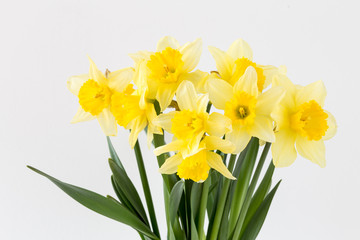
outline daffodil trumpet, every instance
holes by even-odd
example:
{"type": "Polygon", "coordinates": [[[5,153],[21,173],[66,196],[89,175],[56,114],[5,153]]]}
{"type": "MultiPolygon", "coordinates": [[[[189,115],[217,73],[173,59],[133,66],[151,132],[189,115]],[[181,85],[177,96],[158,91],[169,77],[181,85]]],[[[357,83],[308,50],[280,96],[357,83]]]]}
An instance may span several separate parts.
{"type": "Polygon", "coordinates": [[[158,41],[156,49],[129,54],[135,65],[113,71],[100,71],[91,59],[89,73],[70,77],[67,82],[67,87],[76,97],[79,107],[71,122],[75,123],[97,119],[107,140],[110,155],[111,183],[116,197],[105,196],[65,183],[34,168],[28,167],[53,182],[72,198],[91,210],[134,228],[141,239],[209,239],[256,240],[281,181],[272,186],[272,178],[275,168],[291,166],[299,156],[325,168],[325,142],[336,134],[337,126],[334,116],[325,107],[326,90],[323,82],[319,81],[303,86],[292,83],[284,66],[260,65],[253,57],[253,52],[248,43],[241,39],[235,40],[226,51],[213,47],[208,48],[215,61],[216,70],[208,72],[197,69],[202,51],[202,40],[198,39],[181,45],[174,37],[165,36],[158,41]],[[128,146],[134,151],[146,204],[144,204],[140,193],[125,169],[124,159],[114,150],[123,151],[127,146],[113,146],[111,138],[117,135],[119,126],[127,130],[120,134],[128,134],[128,146]],[[166,219],[166,223],[159,223],[151,191],[158,191],[159,186],[149,181],[146,166],[152,163],[156,155],[159,171],[162,177],[166,219]],[[146,145],[154,153],[153,157],[141,153],[142,131],[146,136],[146,145]],[[264,164],[268,164],[267,171],[263,171],[264,164]],[[271,158],[266,157],[271,152],[271,158]]]}

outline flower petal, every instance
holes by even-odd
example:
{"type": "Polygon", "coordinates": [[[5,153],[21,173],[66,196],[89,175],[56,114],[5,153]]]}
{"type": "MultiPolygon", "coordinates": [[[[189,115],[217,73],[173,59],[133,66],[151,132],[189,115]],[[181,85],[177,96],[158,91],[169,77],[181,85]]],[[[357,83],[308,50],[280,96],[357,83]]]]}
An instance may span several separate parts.
{"type": "Polygon", "coordinates": [[[111,113],[110,108],[110,107],[106,108],[97,116],[97,118],[102,129],[106,136],[115,136],[117,133],[117,125],[116,120],[113,114],[111,113]]]}
{"type": "Polygon", "coordinates": [[[197,99],[196,103],[197,107],[196,106],[197,110],[197,113],[205,113],[209,102],[209,98],[208,94],[204,94],[200,96],[197,99]]]}
{"type": "Polygon", "coordinates": [[[296,135],[291,132],[293,131],[286,129],[281,129],[280,131],[275,133],[276,141],[272,144],[271,149],[273,160],[275,167],[285,167],[289,166],[296,160],[297,154],[296,150],[295,149],[295,143],[296,135]]]}
{"type": "Polygon", "coordinates": [[[216,67],[220,74],[223,79],[227,80],[231,78],[234,65],[234,59],[231,57],[226,53],[218,48],[209,46],[208,48],[214,59],[216,63],[216,67]]]}
{"type": "Polygon", "coordinates": [[[67,81],[67,87],[70,92],[77,96],[80,90],[80,89],[85,82],[89,80],[89,74],[81,74],[83,75],[78,75],[69,77],[67,81]]]}
{"type": "Polygon", "coordinates": [[[158,156],[164,153],[168,152],[177,151],[181,149],[184,145],[184,142],[181,140],[175,140],[165,145],[158,147],[153,151],[156,156],[158,156]]]}
{"type": "Polygon", "coordinates": [[[142,130],[144,130],[147,125],[147,120],[145,116],[144,115],[138,117],[131,122],[129,127],[131,130],[129,137],[129,143],[132,149],[135,145],[137,140],[138,140],[138,136],[142,130]]]}
{"type": "Polygon", "coordinates": [[[334,117],[330,112],[326,111],[325,111],[328,115],[327,123],[329,128],[327,130],[324,137],[323,136],[322,140],[328,140],[334,136],[336,134],[337,130],[337,125],[336,121],[334,117]]]}
{"type": "Polygon", "coordinates": [[[238,92],[243,91],[244,91],[252,96],[257,97],[258,95],[257,78],[257,74],[255,69],[251,66],[249,66],[246,70],[242,77],[235,83],[234,87],[234,91],[238,92]]]}
{"type": "Polygon", "coordinates": [[[131,67],[127,68],[126,68],[115,71],[110,73],[108,78],[109,80],[109,87],[119,92],[123,92],[126,87],[131,81],[133,79],[134,73],[134,69],[131,67]]]}
{"type": "Polygon", "coordinates": [[[324,83],[320,80],[306,86],[302,88],[297,92],[296,99],[296,103],[299,105],[309,101],[314,100],[322,107],[324,106],[324,103],[326,95],[326,91],[324,83]]]}
{"type": "Polygon", "coordinates": [[[198,70],[195,71],[190,73],[184,73],[179,76],[179,81],[187,80],[192,82],[194,85],[198,93],[206,93],[205,85],[206,83],[207,78],[209,74],[205,72],[198,70]]]}
{"type": "Polygon", "coordinates": [[[208,81],[208,85],[207,83],[209,95],[210,100],[215,107],[219,109],[225,109],[226,102],[230,101],[233,94],[233,89],[231,85],[225,81],[221,79],[209,78],[208,81]]]}
{"type": "Polygon", "coordinates": [[[96,117],[97,116],[93,116],[91,113],[85,112],[81,106],[80,105],[77,112],[71,121],[71,123],[76,123],[85,121],[89,121],[95,119],[96,117]]]}
{"type": "Polygon", "coordinates": [[[267,142],[274,142],[275,140],[275,135],[273,129],[273,123],[272,118],[259,115],[256,115],[255,120],[254,118],[254,123],[249,132],[251,135],[256,137],[267,142]]]}
{"type": "Polygon", "coordinates": [[[128,54],[133,60],[136,64],[139,64],[140,62],[146,60],[144,61],[150,60],[150,56],[155,53],[147,51],[138,51],[137,53],[129,54],[128,54]]]}
{"type": "Polygon", "coordinates": [[[161,167],[159,170],[160,173],[163,174],[172,174],[177,172],[178,166],[179,165],[180,165],[183,160],[181,154],[176,154],[176,155],[169,157],[161,167]]]}
{"type": "Polygon", "coordinates": [[[103,74],[97,67],[93,61],[90,57],[88,57],[90,64],[89,75],[90,79],[91,79],[101,84],[107,84],[107,81],[103,74]]]}
{"type": "Polygon", "coordinates": [[[195,40],[196,41],[186,43],[185,45],[180,48],[180,51],[182,55],[182,59],[184,63],[183,70],[185,72],[190,72],[198,65],[202,51],[202,40],[199,38],[195,40]]]}
{"type": "Polygon", "coordinates": [[[257,67],[259,67],[263,69],[263,73],[265,77],[265,82],[263,87],[264,89],[268,87],[272,82],[273,81],[273,77],[278,74],[279,71],[277,67],[270,65],[257,65],[257,67]]]}
{"type": "Polygon", "coordinates": [[[178,105],[181,110],[185,110],[196,111],[197,107],[197,101],[196,103],[197,98],[197,94],[194,85],[189,81],[183,81],[179,86],[176,92],[176,97],[178,105]]]}
{"type": "Polygon", "coordinates": [[[206,148],[208,150],[219,150],[224,153],[232,153],[235,149],[235,148],[234,144],[229,141],[221,139],[221,138],[213,136],[206,136],[203,141],[205,142],[206,148]]]}
{"type": "Polygon", "coordinates": [[[253,57],[253,53],[252,50],[247,42],[242,39],[236,39],[231,45],[227,51],[227,54],[233,58],[235,60],[241,58],[246,58],[252,61],[253,57]]]}
{"type": "Polygon", "coordinates": [[[285,94],[285,90],[284,88],[280,86],[276,86],[271,88],[267,91],[259,95],[257,100],[256,109],[256,114],[262,114],[260,115],[270,116],[276,106],[278,106],[280,101],[281,101],[285,94]]]}
{"type": "Polygon", "coordinates": [[[176,111],[174,111],[167,113],[158,115],[152,122],[153,124],[162,128],[166,131],[170,133],[172,133],[171,129],[172,125],[172,121],[171,121],[176,113],[176,111]]]}
{"type": "Polygon", "coordinates": [[[251,138],[251,135],[247,134],[249,133],[243,129],[242,128],[235,125],[233,125],[233,129],[232,132],[228,133],[225,135],[225,139],[231,141],[235,146],[235,150],[232,152],[235,154],[239,153],[243,150],[244,150],[251,138]]]}
{"type": "Polygon", "coordinates": [[[231,119],[219,113],[215,112],[211,113],[205,127],[206,127],[206,131],[209,135],[213,135],[218,137],[222,137],[225,133],[230,132],[232,128],[231,123],[231,119]]]}
{"type": "Polygon", "coordinates": [[[180,46],[177,40],[174,38],[170,36],[165,36],[160,39],[157,44],[157,52],[160,52],[164,50],[168,47],[172,48],[173,49],[178,49],[180,46]]]}
{"type": "Polygon", "coordinates": [[[160,85],[158,88],[156,95],[156,99],[158,100],[161,110],[162,111],[164,111],[170,104],[175,94],[176,89],[174,89],[174,86],[170,85],[160,85]]]}
{"type": "Polygon", "coordinates": [[[306,137],[298,136],[296,139],[296,147],[300,155],[316,164],[317,164],[322,168],[326,166],[325,153],[325,145],[323,141],[324,140],[314,141],[310,141],[305,138],[306,137]]]}
{"type": "Polygon", "coordinates": [[[237,178],[233,177],[231,173],[225,165],[222,160],[221,156],[213,152],[209,152],[209,151],[205,154],[207,154],[207,161],[210,167],[216,170],[220,173],[227,178],[234,180],[237,178]]]}

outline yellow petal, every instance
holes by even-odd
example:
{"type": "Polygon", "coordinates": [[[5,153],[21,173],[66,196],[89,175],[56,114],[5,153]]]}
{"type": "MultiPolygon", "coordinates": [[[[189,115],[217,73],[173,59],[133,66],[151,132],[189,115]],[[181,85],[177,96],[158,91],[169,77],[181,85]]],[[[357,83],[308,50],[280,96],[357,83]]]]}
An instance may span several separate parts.
{"type": "Polygon", "coordinates": [[[140,62],[145,60],[145,61],[149,60],[151,55],[155,53],[147,51],[146,51],[139,51],[139,52],[131,54],[128,54],[133,60],[136,64],[139,64],[140,62]]]}
{"type": "Polygon", "coordinates": [[[269,65],[257,65],[257,67],[259,67],[263,69],[263,74],[265,77],[264,89],[268,87],[272,82],[273,81],[273,77],[278,74],[279,71],[277,67],[269,65]]]}
{"type": "Polygon", "coordinates": [[[97,116],[97,118],[102,129],[106,136],[116,136],[117,132],[117,125],[116,120],[112,113],[110,111],[110,107],[106,108],[97,116]]]}
{"type": "Polygon", "coordinates": [[[80,75],[74,76],[68,78],[67,83],[67,87],[70,92],[77,96],[80,90],[80,89],[85,82],[89,80],[89,74],[84,74],[80,75]]]}
{"type": "Polygon", "coordinates": [[[324,83],[320,80],[318,81],[310,84],[302,88],[297,92],[296,99],[296,103],[299,105],[309,101],[314,100],[322,107],[324,106],[324,103],[326,95],[326,91],[324,83]]]}
{"type": "Polygon", "coordinates": [[[176,113],[176,111],[172,111],[172,112],[164,114],[161,114],[156,117],[152,122],[153,124],[162,128],[166,131],[170,133],[172,133],[171,129],[172,123],[172,121],[171,121],[176,113]]]}
{"type": "Polygon", "coordinates": [[[182,59],[184,63],[183,70],[185,72],[190,72],[198,65],[202,51],[202,40],[199,38],[195,40],[195,41],[187,43],[179,49],[182,55],[182,59]]]}
{"type": "Polygon", "coordinates": [[[232,97],[233,93],[233,89],[231,85],[225,81],[220,79],[210,78],[209,78],[207,87],[208,85],[209,96],[210,100],[215,107],[219,109],[225,109],[225,106],[226,102],[230,101],[232,97]]]}
{"type": "Polygon", "coordinates": [[[178,49],[180,46],[178,42],[175,38],[169,36],[165,36],[158,41],[157,46],[157,52],[160,52],[164,50],[168,47],[172,48],[173,49],[178,49]]]}
{"type": "Polygon", "coordinates": [[[164,153],[168,152],[177,151],[182,148],[184,144],[182,140],[176,140],[164,145],[159,147],[155,149],[154,148],[154,153],[157,157],[158,156],[164,153]]]}
{"type": "Polygon", "coordinates": [[[107,85],[107,81],[103,74],[97,67],[90,57],[88,57],[90,64],[89,75],[90,79],[91,79],[101,84],[103,84],[107,85]]]}
{"type": "Polygon", "coordinates": [[[234,91],[238,92],[243,91],[244,91],[252,96],[257,97],[258,95],[257,78],[257,74],[255,69],[251,66],[249,66],[246,70],[243,76],[235,83],[234,87],[234,91]]]}
{"type": "Polygon", "coordinates": [[[164,111],[170,104],[175,94],[175,90],[176,91],[173,87],[173,86],[172,86],[163,85],[159,86],[157,91],[156,98],[158,101],[160,105],[161,111],[164,111]]]}
{"type": "Polygon", "coordinates": [[[287,129],[283,129],[281,130],[275,134],[276,138],[276,141],[272,144],[271,149],[273,160],[275,167],[285,167],[289,166],[296,160],[297,154],[295,148],[295,143],[296,135],[291,132],[292,131],[287,129]]]}
{"type": "Polygon", "coordinates": [[[328,128],[326,132],[324,138],[323,136],[322,140],[328,140],[334,136],[336,134],[337,130],[337,125],[336,121],[334,117],[330,112],[326,111],[324,111],[328,114],[327,125],[328,123],[328,128]]]}
{"type": "Polygon", "coordinates": [[[316,141],[312,140],[313,141],[308,141],[306,137],[298,136],[296,139],[296,147],[300,155],[316,164],[317,164],[322,168],[326,166],[325,153],[325,146],[323,140],[316,141]]]}
{"type": "Polygon", "coordinates": [[[247,42],[242,39],[236,39],[231,45],[227,51],[227,54],[233,58],[235,60],[241,58],[246,58],[252,61],[253,57],[253,53],[252,50],[247,42]]]}
{"type": "Polygon", "coordinates": [[[172,174],[177,172],[178,166],[179,165],[180,165],[183,160],[181,154],[176,154],[176,155],[169,157],[161,167],[159,170],[160,173],[163,174],[172,174]]]}
{"type": "Polygon", "coordinates": [[[109,80],[109,87],[119,92],[123,92],[127,86],[131,81],[133,79],[134,73],[134,69],[130,67],[128,68],[126,68],[112,72],[110,73],[108,78],[109,80]]]}
{"type": "Polygon", "coordinates": [[[232,129],[231,123],[231,119],[219,113],[215,112],[211,113],[207,122],[206,123],[206,131],[209,135],[213,135],[218,137],[222,137],[225,133],[230,132],[232,129]]]}
{"type": "Polygon", "coordinates": [[[71,123],[76,123],[85,121],[89,121],[95,119],[96,117],[89,113],[84,111],[82,107],[80,105],[76,114],[71,121],[71,123]]]}
{"type": "Polygon", "coordinates": [[[284,88],[280,86],[276,86],[271,88],[267,91],[259,95],[257,100],[256,109],[256,114],[262,114],[260,115],[270,116],[276,106],[278,106],[280,101],[281,101],[285,94],[285,90],[284,88]]]}
{"type": "Polygon", "coordinates": [[[221,138],[213,136],[206,136],[203,141],[205,142],[206,148],[208,150],[219,150],[224,153],[232,153],[235,149],[235,148],[234,144],[229,141],[221,139],[221,138]]]}
{"type": "Polygon", "coordinates": [[[235,149],[233,153],[235,154],[239,153],[243,150],[244,150],[251,138],[251,135],[250,135],[243,129],[237,126],[233,125],[233,129],[232,132],[228,133],[225,135],[225,139],[230,141],[235,145],[235,149]]]}
{"type": "Polygon", "coordinates": [[[217,154],[213,152],[207,152],[207,161],[210,167],[216,170],[220,173],[227,178],[234,180],[237,178],[233,177],[231,173],[224,164],[221,157],[217,154]]]}
{"type": "Polygon", "coordinates": [[[179,86],[176,92],[176,97],[178,105],[181,110],[185,110],[196,111],[197,107],[197,94],[194,85],[189,81],[183,81],[179,86]]]}
{"type": "Polygon", "coordinates": [[[197,110],[197,113],[202,113],[206,112],[207,107],[209,102],[209,99],[208,94],[206,94],[199,96],[197,99],[196,103],[197,107],[196,106],[197,110]]]}
{"type": "Polygon", "coordinates": [[[187,80],[192,82],[194,85],[198,93],[204,93],[208,92],[205,90],[206,79],[209,74],[205,72],[198,70],[196,70],[196,71],[188,73],[184,73],[179,76],[179,81],[187,80]]]}
{"type": "Polygon", "coordinates": [[[134,147],[138,138],[138,136],[142,130],[144,130],[147,125],[147,121],[145,116],[139,116],[131,122],[131,124],[129,128],[131,129],[129,137],[129,143],[132,149],[134,147]]]}
{"type": "Polygon", "coordinates": [[[257,115],[254,120],[254,123],[249,132],[251,135],[263,140],[267,142],[274,142],[275,140],[275,135],[273,129],[274,128],[273,124],[273,120],[269,117],[261,116],[262,115],[257,115]]]}
{"type": "Polygon", "coordinates": [[[221,50],[215,47],[208,47],[208,48],[214,59],[216,63],[216,67],[220,74],[222,78],[227,80],[231,78],[232,76],[233,69],[234,65],[234,59],[228,55],[228,54],[221,50]]]}

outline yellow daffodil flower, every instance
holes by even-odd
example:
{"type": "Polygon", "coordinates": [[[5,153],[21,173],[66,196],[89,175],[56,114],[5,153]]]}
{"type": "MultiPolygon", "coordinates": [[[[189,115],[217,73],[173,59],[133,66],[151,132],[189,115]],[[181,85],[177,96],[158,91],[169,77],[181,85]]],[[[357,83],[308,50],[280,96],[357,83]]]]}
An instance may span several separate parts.
{"type": "Polygon", "coordinates": [[[112,97],[115,92],[123,92],[131,81],[132,79],[134,70],[131,68],[127,68],[112,72],[107,71],[105,75],[100,71],[98,69],[93,61],[89,57],[90,65],[90,69],[89,74],[86,74],[70,77],[67,82],[67,86],[70,91],[79,98],[79,103],[80,105],[76,114],[71,122],[74,123],[91,120],[97,118],[104,133],[108,136],[115,136],[117,133],[117,127],[115,118],[110,110],[111,100],[112,97]]]}
{"type": "Polygon", "coordinates": [[[261,92],[271,83],[273,75],[277,73],[277,68],[273,66],[267,65],[260,65],[254,62],[253,61],[253,53],[248,43],[241,39],[238,39],[232,43],[228,50],[225,52],[215,47],[210,46],[208,49],[214,58],[216,62],[216,66],[221,78],[226,81],[233,86],[237,81],[245,72],[245,70],[251,65],[256,71],[258,80],[257,81],[257,86],[259,91],[261,92]]]}
{"type": "Polygon", "coordinates": [[[273,117],[276,122],[276,140],[272,147],[273,162],[276,167],[285,167],[291,165],[295,160],[297,156],[297,152],[302,156],[317,164],[321,167],[325,167],[326,163],[325,158],[325,149],[324,140],[328,140],[334,136],[337,128],[335,118],[327,111],[323,109],[326,94],[326,90],[322,81],[315,82],[304,87],[293,84],[286,76],[286,71],[282,69],[282,73],[274,77],[273,85],[286,87],[286,95],[272,114],[273,117]]]}
{"type": "Polygon", "coordinates": [[[225,135],[225,139],[229,140],[235,144],[236,148],[234,153],[239,153],[245,148],[252,136],[254,136],[267,142],[275,142],[275,136],[273,130],[273,121],[270,115],[275,107],[284,95],[284,89],[281,87],[273,87],[264,93],[260,93],[258,90],[256,69],[251,66],[249,66],[242,77],[232,86],[227,82],[220,79],[212,78],[208,80],[208,88],[210,99],[213,104],[216,108],[224,110],[224,115],[232,120],[232,131],[225,135]]]}
{"type": "Polygon", "coordinates": [[[194,85],[188,81],[183,81],[176,92],[177,101],[180,111],[175,111],[168,113],[159,115],[154,121],[154,124],[164,129],[168,132],[174,134],[174,138],[172,142],[168,144],[155,149],[154,153],[159,156],[161,153],[173,151],[180,151],[184,158],[195,153],[199,148],[200,141],[204,136],[205,133],[213,136],[222,137],[227,132],[231,131],[231,123],[230,119],[219,113],[214,112],[209,115],[206,110],[209,100],[207,95],[197,95],[194,85]]]}
{"type": "MultiPolygon", "coordinates": [[[[157,115],[153,103],[148,101],[146,97],[147,93],[147,85],[143,81],[143,75],[144,71],[137,71],[134,78],[134,82],[138,83],[136,91],[132,87],[132,85],[128,85],[128,87],[125,91],[121,92],[116,92],[113,96],[111,100],[111,110],[116,119],[117,123],[127,129],[131,130],[129,137],[129,142],[131,147],[133,148],[138,138],[139,133],[147,127],[147,142],[149,147],[153,139],[153,133],[162,134],[161,128],[156,126],[152,123],[157,115]]],[[[139,64],[139,68],[144,67],[144,64],[139,64]]]]}
{"type": "Polygon", "coordinates": [[[225,153],[231,153],[234,149],[234,145],[230,142],[214,136],[205,136],[201,142],[198,151],[194,154],[187,157],[183,157],[181,153],[177,153],[177,154],[167,159],[164,163],[159,170],[161,174],[172,174],[177,172],[180,178],[186,179],[190,179],[196,182],[203,181],[207,179],[210,168],[212,168],[216,170],[226,177],[230,179],[235,179],[227,168],[224,164],[221,156],[212,151],[215,150],[219,150],[225,153]]]}
{"type": "Polygon", "coordinates": [[[179,85],[183,80],[187,80],[195,82],[199,82],[204,76],[204,72],[198,71],[192,72],[198,64],[202,50],[202,39],[197,39],[182,46],[180,46],[176,39],[167,36],[160,39],[155,53],[143,51],[130,55],[137,64],[145,60],[146,62],[146,74],[148,89],[148,97],[152,99],[156,99],[160,105],[161,111],[164,111],[169,105],[179,85]]]}

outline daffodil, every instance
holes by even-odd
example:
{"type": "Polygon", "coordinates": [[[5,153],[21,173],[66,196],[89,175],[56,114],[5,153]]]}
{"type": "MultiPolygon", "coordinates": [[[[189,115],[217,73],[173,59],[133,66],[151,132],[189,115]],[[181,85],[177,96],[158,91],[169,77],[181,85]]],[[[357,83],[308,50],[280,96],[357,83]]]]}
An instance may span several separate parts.
{"type": "Polygon", "coordinates": [[[117,133],[117,127],[115,118],[110,110],[111,106],[111,98],[115,92],[123,92],[131,81],[132,79],[134,70],[131,68],[127,68],[112,72],[107,71],[105,75],[98,69],[93,61],[89,57],[90,65],[90,69],[89,74],[86,74],[70,77],[67,82],[67,87],[72,93],[78,97],[80,105],[76,114],[71,122],[74,123],[91,120],[97,118],[104,133],[108,136],[115,136],[117,133]]]}
{"type": "Polygon", "coordinates": [[[281,87],[273,87],[261,94],[258,90],[257,79],[257,71],[251,66],[249,66],[242,77],[232,86],[227,82],[220,79],[212,78],[208,80],[208,88],[210,99],[213,104],[216,108],[224,110],[224,115],[231,119],[232,123],[232,131],[226,134],[225,138],[235,144],[236,148],[234,153],[239,153],[245,148],[252,136],[254,136],[267,142],[275,142],[275,136],[273,130],[273,120],[270,115],[283,96],[285,90],[281,87]]]}
{"type": "Polygon", "coordinates": [[[186,179],[190,179],[196,182],[203,181],[207,179],[210,168],[212,168],[216,170],[226,177],[230,179],[235,179],[225,165],[220,155],[212,151],[215,150],[219,150],[225,153],[231,153],[234,149],[234,145],[230,142],[214,136],[205,136],[201,142],[198,151],[194,154],[185,158],[180,152],[167,159],[164,163],[159,170],[161,174],[170,174],[177,173],[180,178],[186,179]]]}
{"type": "MultiPolygon", "coordinates": [[[[111,103],[111,111],[115,117],[118,124],[123,127],[131,130],[129,137],[129,142],[131,147],[135,147],[134,146],[138,138],[139,133],[147,127],[147,137],[148,147],[151,143],[153,138],[154,133],[158,134],[162,134],[161,128],[154,125],[153,120],[157,115],[153,103],[148,101],[146,97],[147,95],[147,85],[143,81],[143,75],[144,71],[137,71],[134,77],[134,82],[138,83],[136,90],[132,88],[132,85],[128,85],[127,89],[122,92],[117,92],[112,96],[111,103]]],[[[139,64],[138,68],[143,68],[145,64],[139,64]]]]}
{"type": "Polygon", "coordinates": [[[251,66],[255,69],[258,78],[257,83],[258,90],[261,92],[270,84],[272,80],[272,76],[277,73],[277,68],[273,66],[267,65],[260,65],[254,62],[253,61],[253,53],[248,43],[241,39],[238,39],[232,43],[228,50],[225,52],[215,47],[210,46],[208,49],[214,58],[216,63],[216,66],[220,76],[219,77],[227,82],[233,86],[237,81],[245,72],[248,67],[251,66]]]}
{"type": "Polygon", "coordinates": [[[324,140],[328,140],[334,136],[337,128],[335,118],[327,111],[323,109],[326,95],[326,90],[322,81],[315,82],[304,87],[293,84],[286,76],[286,72],[284,69],[282,73],[274,77],[273,85],[286,87],[286,95],[272,114],[273,117],[276,122],[276,140],[272,147],[273,162],[276,167],[285,167],[291,165],[295,160],[297,156],[297,152],[302,156],[317,164],[321,167],[325,167],[326,163],[325,158],[325,149],[324,140]]]}
{"type": "Polygon", "coordinates": [[[180,151],[183,157],[186,157],[193,154],[198,151],[200,142],[204,135],[206,133],[212,136],[222,137],[227,132],[231,130],[231,120],[219,113],[215,112],[208,114],[206,110],[209,100],[208,95],[205,94],[198,96],[194,86],[190,81],[183,81],[180,85],[176,93],[177,103],[180,111],[174,111],[160,115],[154,120],[154,124],[164,129],[168,132],[174,134],[174,138],[172,142],[168,144],[155,149],[155,154],[158,155],[165,152],[176,151],[180,151]]]}
{"type": "Polygon", "coordinates": [[[180,46],[177,40],[171,37],[167,36],[160,39],[157,45],[156,52],[151,52],[143,51],[130,55],[134,60],[136,64],[142,61],[146,60],[146,69],[145,67],[148,89],[148,98],[155,99],[159,102],[161,111],[164,111],[169,105],[179,85],[182,81],[187,80],[195,82],[199,82],[203,77],[204,73],[200,71],[192,72],[199,62],[202,49],[202,43],[201,39],[197,39],[193,42],[189,42],[182,46],[180,46]]]}

